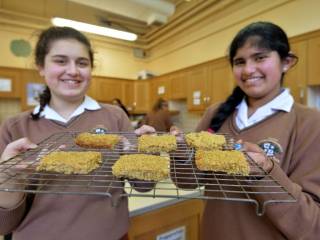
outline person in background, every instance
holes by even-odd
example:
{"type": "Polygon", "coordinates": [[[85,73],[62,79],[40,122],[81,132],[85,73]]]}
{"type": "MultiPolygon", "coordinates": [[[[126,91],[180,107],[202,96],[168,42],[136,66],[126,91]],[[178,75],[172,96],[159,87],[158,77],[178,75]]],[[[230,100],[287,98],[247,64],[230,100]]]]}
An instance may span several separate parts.
{"type": "Polygon", "coordinates": [[[162,131],[167,132],[169,131],[172,124],[170,113],[168,110],[168,103],[165,99],[159,98],[154,105],[152,109],[152,111],[148,112],[146,116],[145,116],[140,124],[140,125],[144,125],[145,124],[153,127],[158,131],[162,131]]]}
{"type": "MultiPolygon", "coordinates": [[[[231,43],[229,50],[229,59],[237,86],[225,102],[211,106],[206,111],[196,130],[229,134],[238,140],[246,141],[243,147],[254,160],[296,199],[297,203],[273,204],[268,206],[263,216],[257,216],[252,206],[245,204],[239,204],[222,201],[207,201],[203,217],[203,239],[243,239],[247,240],[264,239],[269,240],[278,239],[300,239],[311,240],[318,239],[320,235],[320,162],[319,150],[320,136],[320,113],[314,110],[296,103],[288,90],[282,87],[285,74],[296,63],[297,58],[291,51],[286,33],[278,26],[269,22],[255,22],[243,28],[235,37],[231,43]]],[[[264,195],[262,194],[258,200],[264,200],[264,195]]]]}
{"type": "MultiPolygon", "coordinates": [[[[22,113],[4,122],[0,130],[0,151],[2,155],[1,159],[5,160],[26,149],[37,147],[34,143],[38,143],[55,133],[75,131],[84,132],[102,125],[109,131],[133,131],[127,115],[117,107],[107,104],[102,105],[86,95],[90,82],[94,59],[91,45],[87,38],[77,30],[66,27],[50,27],[40,34],[35,51],[35,61],[40,74],[45,80],[47,87],[40,97],[40,105],[33,110],[22,113]]],[[[12,232],[13,239],[18,240],[22,239],[43,240],[69,239],[86,240],[90,239],[101,240],[112,240],[127,239],[127,235],[129,223],[128,202],[126,197],[118,198],[123,192],[123,183],[119,182],[119,186],[111,190],[111,197],[80,195],[30,194],[19,192],[0,192],[0,235],[12,232]],[[116,207],[112,205],[112,198],[120,199],[116,207]]],[[[148,130],[142,128],[138,132],[143,133],[148,130]]]]}
{"type": "Polygon", "coordinates": [[[115,105],[119,106],[127,115],[129,117],[130,117],[130,113],[129,112],[122,102],[121,101],[120,99],[116,98],[112,100],[112,104],[115,105]]]}

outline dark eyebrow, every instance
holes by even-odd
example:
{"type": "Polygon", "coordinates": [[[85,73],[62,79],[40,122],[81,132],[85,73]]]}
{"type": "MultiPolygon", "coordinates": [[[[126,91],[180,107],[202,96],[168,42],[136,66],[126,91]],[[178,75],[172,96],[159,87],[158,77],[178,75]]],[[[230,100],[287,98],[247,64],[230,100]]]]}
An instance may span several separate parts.
{"type": "MultiPolygon", "coordinates": [[[[69,58],[65,55],[53,55],[52,58],[69,58]]],[[[84,61],[85,60],[86,61],[90,61],[89,58],[83,57],[79,57],[81,58],[77,58],[77,60],[84,61]]]]}
{"type": "Polygon", "coordinates": [[[80,58],[77,59],[81,61],[83,60],[88,61],[91,61],[89,59],[84,57],[80,57],[80,58]]]}
{"type": "Polygon", "coordinates": [[[265,50],[258,52],[252,55],[253,57],[265,54],[268,54],[272,51],[268,50],[265,50]]]}
{"type": "Polygon", "coordinates": [[[68,56],[64,55],[53,55],[52,58],[66,58],[68,56]]]}

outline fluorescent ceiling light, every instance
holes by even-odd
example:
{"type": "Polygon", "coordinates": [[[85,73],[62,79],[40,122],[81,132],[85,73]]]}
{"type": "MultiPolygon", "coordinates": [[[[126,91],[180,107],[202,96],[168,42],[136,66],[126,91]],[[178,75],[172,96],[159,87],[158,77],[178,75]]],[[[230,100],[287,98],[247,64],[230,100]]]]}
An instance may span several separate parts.
{"type": "Polygon", "coordinates": [[[96,25],[89,24],[77,21],[76,21],[56,17],[51,19],[53,25],[58,26],[72,27],[80,31],[92,33],[109,37],[121,39],[130,41],[134,41],[137,39],[137,35],[133,33],[118,30],[105,27],[101,27],[96,25]]]}

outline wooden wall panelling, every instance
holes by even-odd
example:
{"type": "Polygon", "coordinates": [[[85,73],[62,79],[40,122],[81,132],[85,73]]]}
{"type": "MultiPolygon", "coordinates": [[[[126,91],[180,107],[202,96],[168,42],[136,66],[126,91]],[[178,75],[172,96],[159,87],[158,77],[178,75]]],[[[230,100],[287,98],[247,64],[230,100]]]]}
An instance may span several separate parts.
{"type": "Polygon", "coordinates": [[[290,92],[293,96],[296,102],[303,104],[307,104],[307,90],[306,92],[307,86],[307,50],[308,44],[307,40],[304,40],[292,43],[291,44],[291,48],[293,53],[298,57],[298,61],[296,65],[292,68],[285,74],[284,83],[284,87],[290,88],[290,92]]]}
{"type": "Polygon", "coordinates": [[[320,85],[320,67],[319,63],[320,49],[320,36],[308,40],[308,61],[307,59],[308,67],[308,85],[320,85]]]}
{"type": "Polygon", "coordinates": [[[0,91],[0,97],[3,98],[20,98],[21,96],[21,90],[22,82],[21,75],[21,71],[20,69],[10,68],[1,67],[0,70],[0,79],[7,79],[11,80],[11,91],[0,91]]]}
{"type": "Polygon", "coordinates": [[[159,234],[162,234],[174,229],[185,226],[186,230],[186,235],[185,239],[192,240],[196,240],[200,239],[200,224],[202,216],[203,208],[203,201],[199,200],[189,200],[170,206],[166,207],[137,216],[131,218],[130,221],[129,238],[132,240],[145,240],[156,239],[159,234]]]}

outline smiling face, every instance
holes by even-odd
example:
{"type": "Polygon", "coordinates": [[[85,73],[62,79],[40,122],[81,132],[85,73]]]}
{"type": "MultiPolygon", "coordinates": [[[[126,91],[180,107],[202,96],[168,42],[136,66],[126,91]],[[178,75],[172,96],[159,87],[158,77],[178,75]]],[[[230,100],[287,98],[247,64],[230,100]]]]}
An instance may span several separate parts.
{"type": "Polygon", "coordinates": [[[51,101],[60,100],[70,102],[82,102],[90,83],[92,66],[91,66],[89,54],[87,47],[82,43],[74,39],[61,39],[52,42],[48,52],[45,57],[43,66],[38,66],[40,75],[43,76],[51,92],[51,101]]]}
{"type": "Polygon", "coordinates": [[[263,104],[271,100],[280,93],[282,75],[288,68],[288,62],[280,59],[278,52],[258,47],[257,45],[253,44],[249,40],[241,47],[237,51],[232,61],[233,65],[233,73],[237,82],[237,85],[246,93],[249,104],[258,101],[263,104]]]}

